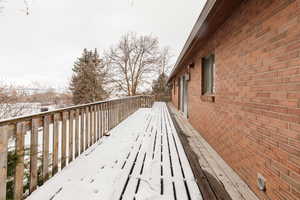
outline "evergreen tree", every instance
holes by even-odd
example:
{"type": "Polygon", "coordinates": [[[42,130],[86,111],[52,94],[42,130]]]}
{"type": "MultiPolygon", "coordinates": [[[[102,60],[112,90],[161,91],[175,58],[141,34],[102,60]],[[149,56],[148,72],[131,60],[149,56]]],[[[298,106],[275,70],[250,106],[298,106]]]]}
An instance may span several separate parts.
{"type": "Polygon", "coordinates": [[[70,84],[70,89],[73,95],[73,104],[81,104],[93,102],[98,101],[105,99],[108,95],[104,88],[106,75],[107,74],[104,65],[99,57],[99,55],[96,48],[94,51],[89,51],[85,48],[82,55],[74,64],[73,71],[73,75],[70,84]]]}

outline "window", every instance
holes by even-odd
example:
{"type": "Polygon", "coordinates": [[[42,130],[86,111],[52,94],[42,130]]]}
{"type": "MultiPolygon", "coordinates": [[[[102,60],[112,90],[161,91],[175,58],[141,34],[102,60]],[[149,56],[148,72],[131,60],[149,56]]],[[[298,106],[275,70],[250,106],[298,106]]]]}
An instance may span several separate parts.
{"type": "Polygon", "coordinates": [[[205,95],[210,95],[214,93],[214,55],[212,55],[202,58],[202,94],[205,95]]]}

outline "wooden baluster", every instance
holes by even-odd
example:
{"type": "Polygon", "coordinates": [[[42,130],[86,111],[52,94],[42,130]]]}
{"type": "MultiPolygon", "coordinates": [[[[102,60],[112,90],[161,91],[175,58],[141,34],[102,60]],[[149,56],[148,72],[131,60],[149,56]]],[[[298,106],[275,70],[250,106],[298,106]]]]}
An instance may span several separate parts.
{"type": "Polygon", "coordinates": [[[105,129],[104,116],[104,104],[100,104],[100,125],[101,133],[101,137],[105,136],[104,135],[105,130],[103,129],[105,129]]]}
{"type": "Polygon", "coordinates": [[[92,117],[93,115],[92,119],[93,131],[93,138],[92,143],[94,144],[96,141],[96,124],[97,126],[96,121],[96,106],[94,105],[92,106],[93,110],[92,117]]]}
{"type": "Polygon", "coordinates": [[[113,105],[114,107],[113,102],[109,102],[110,104],[110,124],[109,129],[111,130],[113,126],[113,105]]]}
{"type": "Polygon", "coordinates": [[[98,139],[97,134],[97,105],[95,105],[94,108],[94,138],[93,143],[96,143],[97,139],[98,139]]]}
{"type": "Polygon", "coordinates": [[[121,107],[121,100],[119,100],[118,103],[118,125],[121,121],[121,117],[122,113],[120,112],[122,112],[121,107]]]}
{"type": "Polygon", "coordinates": [[[134,111],[134,99],[132,97],[131,102],[132,106],[131,115],[134,111]]]}
{"type": "Polygon", "coordinates": [[[116,127],[117,123],[117,101],[114,101],[114,113],[113,117],[114,115],[114,119],[113,122],[114,120],[114,124],[113,128],[116,127]]]}
{"type": "Polygon", "coordinates": [[[106,132],[110,131],[109,130],[109,112],[110,106],[109,108],[109,103],[106,103],[107,116],[106,117],[106,132]]]}
{"type": "Polygon", "coordinates": [[[100,127],[99,125],[100,129],[100,134],[99,138],[101,138],[103,135],[103,114],[102,116],[103,112],[102,114],[103,111],[102,106],[103,108],[103,104],[100,104],[99,107],[99,115],[100,127]]]}
{"type": "Polygon", "coordinates": [[[53,132],[53,143],[52,160],[52,176],[54,176],[58,171],[58,157],[59,139],[59,127],[60,113],[56,113],[55,115],[54,113],[53,132]]]}
{"type": "Polygon", "coordinates": [[[125,119],[127,117],[128,109],[129,105],[128,107],[128,99],[125,100],[125,106],[124,104],[125,108],[124,106],[125,110],[124,117],[125,119]]]}
{"type": "Polygon", "coordinates": [[[100,105],[97,105],[97,141],[100,139],[101,135],[100,136],[101,132],[101,127],[100,122],[101,124],[100,117],[100,105]]]}
{"type": "Polygon", "coordinates": [[[115,128],[117,126],[118,122],[118,99],[115,103],[115,128]]]}
{"type": "Polygon", "coordinates": [[[108,130],[107,131],[111,130],[110,129],[111,123],[111,103],[109,102],[107,103],[108,111],[108,130]]]}
{"type": "Polygon", "coordinates": [[[130,114],[131,110],[131,101],[132,100],[128,99],[128,115],[127,118],[130,114]]]}
{"type": "Polygon", "coordinates": [[[63,169],[66,165],[66,153],[67,137],[67,122],[68,114],[67,112],[63,112],[62,115],[62,125],[61,142],[61,169],[63,169]]]}
{"type": "Polygon", "coordinates": [[[75,158],[77,158],[79,154],[79,117],[80,109],[76,109],[76,113],[75,124],[75,158]]]}
{"type": "Polygon", "coordinates": [[[111,122],[110,131],[114,126],[114,102],[110,102],[111,106],[111,122]]]}
{"type": "Polygon", "coordinates": [[[29,192],[32,193],[37,188],[38,176],[38,162],[37,164],[38,158],[38,129],[40,125],[40,119],[32,119],[31,124],[31,134],[30,141],[31,139],[30,146],[30,181],[29,192]]]}
{"type": "Polygon", "coordinates": [[[109,114],[108,113],[108,104],[106,101],[105,106],[105,134],[107,134],[108,130],[108,125],[109,123],[108,120],[109,122],[108,118],[109,114]]]}
{"type": "Polygon", "coordinates": [[[104,131],[102,130],[104,130],[103,115],[103,104],[100,104],[100,108],[99,106],[100,110],[100,138],[102,138],[104,134],[103,135],[104,131]]]}
{"type": "Polygon", "coordinates": [[[17,124],[16,139],[16,146],[17,162],[15,172],[15,176],[14,195],[14,200],[19,200],[23,199],[23,187],[24,167],[24,152],[25,154],[24,147],[24,137],[26,133],[26,126],[25,122],[21,122],[17,124]]]}
{"type": "Polygon", "coordinates": [[[105,114],[105,103],[103,103],[102,106],[102,123],[103,129],[102,136],[106,135],[105,134],[105,117],[106,119],[105,114]]]}
{"type": "Polygon", "coordinates": [[[132,109],[132,105],[131,102],[132,104],[131,99],[128,99],[128,104],[129,102],[128,106],[129,105],[128,111],[128,115],[127,118],[131,113],[132,109]]]}
{"type": "Polygon", "coordinates": [[[92,107],[93,109],[92,118],[92,122],[93,134],[93,138],[92,143],[93,145],[96,141],[96,124],[97,126],[96,121],[96,106],[94,105],[92,107]]]}
{"type": "Polygon", "coordinates": [[[131,104],[130,99],[127,99],[127,104],[128,108],[127,106],[126,118],[127,118],[130,112],[131,108],[130,102],[131,104]]]}
{"type": "Polygon", "coordinates": [[[123,100],[120,100],[120,122],[123,121],[123,100]]]}
{"type": "Polygon", "coordinates": [[[127,118],[131,113],[132,106],[131,103],[131,99],[128,99],[128,107],[129,105],[128,109],[127,118]]]}
{"type": "Polygon", "coordinates": [[[139,97],[139,108],[141,108],[142,102],[141,104],[142,100],[142,97],[139,97]]]}
{"type": "Polygon", "coordinates": [[[49,134],[50,116],[48,115],[46,116],[44,116],[43,125],[43,182],[46,182],[48,180],[49,176],[49,134]]]}
{"type": "Polygon", "coordinates": [[[111,129],[115,127],[115,121],[116,107],[116,103],[114,100],[112,103],[112,123],[113,121],[111,129]]]}
{"type": "Polygon", "coordinates": [[[89,122],[90,124],[90,136],[89,134],[90,138],[90,141],[89,146],[92,146],[93,142],[93,137],[94,133],[93,126],[94,128],[93,120],[94,122],[93,117],[93,115],[94,109],[92,105],[90,108],[89,122]]]}
{"type": "Polygon", "coordinates": [[[85,116],[86,114],[85,123],[85,132],[86,130],[85,135],[85,151],[89,146],[89,142],[88,144],[89,138],[88,138],[89,136],[89,131],[90,133],[89,126],[89,118],[90,120],[89,111],[89,107],[86,107],[86,111],[85,116]]]}
{"type": "Polygon", "coordinates": [[[98,130],[97,132],[98,128],[98,119],[97,121],[98,117],[97,118],[98,114],[98,105],[94,105],[94,143],[96,143],[98,139],[98,130]]]}
{"type": "Polygon", "coordinates": [[[126,113],[127,109],[127,105],[126,107],[127,103],[127,100],[124,100],[123,103],[122,108],[123,106],[123,114],[122,119],[125,119],[126,115],[127,111],[126,113]]]}
{"type": "Polygon", "coordinates": [[[107,133],[110,129],[110,104],[108,101],[107,106],[107,133]]]}
{"type": "Polygon", "coordinates": [[[85,139],[84,141],[85,137],[85,116],[86,118],[85,113],[85,109],[82,108],[80,114],[81,127],[80,128],[80,154],[82,154],[85,148],[85,141],[84,143],[85,139]]]}
{"type": "Polygon", "coordinates": [[[110,120],[111,122],[110,128],[111,130],[114,126],[114,102],[110,102],[111,106],[111,110],[110,108],[111,112],[110,114],[111,114],[110,120]]]}
{"type": "Polygon", "coordinates": [[[127,114],[128,106],[128,104],[127,99],[124,103],[123,101],[123,106],[124,110],[123,115],[123,119],[125,119],[127,114]]]}
{"type": "Polygon", "coordinates": [[[0,200],[6,200],[6,190],[7,172],[7,164],[8,142],[8,127],[7,125],[5,126],[0,127],[0,200]]]}
{"type": "Polygon", "coordinates": [[[120,113],[121,115],[120,111],[121,113],[120,106],[120,100],[118,100],[117,103],[117,126],[119,124],[120,120],[120,113]]]}
{"type": "Polygon", "coordinates": [[[125,105],[126,105],[124,101],[122,101],[122,121],[125,117],[125,110],[126,112],[125,105]]]}
{"type": "Polygon", "coordinates": [[[116,108],[116,104],[114,100],[112,103],[112,124],[111,129],[115,127],[115,120],[116,108]]]}
{"type": "Polygon", "coordinates": [[[72,110],[70,111],[69,120],[69,139],[68,144],[69,142],[68,149],[68,163],[72,162],[73,160],[73,144],[74,136],[73,138],[74,134],[74,110],[72,110]]]}
{"type": "Polygon", "coordinates": [[[90,108],[90,116],[89,120],[90,128],[90,142],[89,140],[90,144],[89,143],[90,147],[93,143],[94,135],[94,118],[93,120],[94,116],[94,108],[92,105],[90,108]]]}

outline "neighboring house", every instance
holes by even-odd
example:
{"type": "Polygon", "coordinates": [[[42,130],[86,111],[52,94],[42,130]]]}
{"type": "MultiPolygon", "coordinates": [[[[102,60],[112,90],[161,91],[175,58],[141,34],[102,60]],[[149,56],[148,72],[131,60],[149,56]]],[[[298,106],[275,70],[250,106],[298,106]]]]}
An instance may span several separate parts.
{"type": "Polygon", "coordinates": [[[182,111],[189,121],[250,187],[260,199],[300,199],[300,0],[208,0],[187,41],[169,78],[168,82],[172,84],[172,102],[178,109],[182,111]],[[266,182],[266,191],[258,190],[258,176],[263,176],[266,182]]]}

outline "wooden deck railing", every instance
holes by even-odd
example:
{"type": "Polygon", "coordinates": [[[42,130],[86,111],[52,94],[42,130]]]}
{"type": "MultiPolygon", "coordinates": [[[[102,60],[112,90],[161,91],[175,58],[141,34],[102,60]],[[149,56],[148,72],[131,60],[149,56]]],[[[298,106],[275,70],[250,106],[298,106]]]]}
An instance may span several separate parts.
{"type": "Polygon", "coordinates": [[[0,121],[0,200],[14,199],[18,200],[22,199],[31,193],[37,188],[80,155],[88,148],[95,143],[111,129],[117,125],[138,109],[142,107],[152,107],[154,97],[151,96],[137,96],[130,97],[70,107],[57,110],[0,121]]]}

